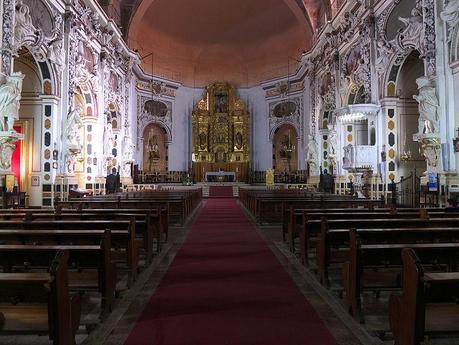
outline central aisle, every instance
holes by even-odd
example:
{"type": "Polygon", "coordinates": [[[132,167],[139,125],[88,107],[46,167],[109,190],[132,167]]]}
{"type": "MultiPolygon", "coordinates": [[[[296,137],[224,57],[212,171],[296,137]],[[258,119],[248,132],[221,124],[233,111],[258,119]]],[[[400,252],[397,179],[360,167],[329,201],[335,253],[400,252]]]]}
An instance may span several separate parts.
{"type": "Polygon", "coordinates": [[[187,238],[153,296],[135,325],[125,344],[134,345],[146,344],[153,345],[165,344],[170,345],[196,344],[213,345],[234,345],[238,344],[283,345],[327,345],[336,344],[334,339],[309,303],[295,285],[234,199],[209,199],[201,211],[187,238]]]}

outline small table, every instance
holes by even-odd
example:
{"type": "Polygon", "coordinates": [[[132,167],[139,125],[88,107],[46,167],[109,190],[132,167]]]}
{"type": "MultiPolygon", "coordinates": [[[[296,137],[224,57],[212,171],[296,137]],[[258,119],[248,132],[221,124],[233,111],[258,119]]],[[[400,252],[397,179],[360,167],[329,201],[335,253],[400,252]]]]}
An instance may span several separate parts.
{"type": "Polygon", "coordinates": [[[236,176],[234,172],[226,172],[221,171],[217,172],[206,172],[205,175],[205,181],[208,182],[233,182],[236,180],[236,176]]]}

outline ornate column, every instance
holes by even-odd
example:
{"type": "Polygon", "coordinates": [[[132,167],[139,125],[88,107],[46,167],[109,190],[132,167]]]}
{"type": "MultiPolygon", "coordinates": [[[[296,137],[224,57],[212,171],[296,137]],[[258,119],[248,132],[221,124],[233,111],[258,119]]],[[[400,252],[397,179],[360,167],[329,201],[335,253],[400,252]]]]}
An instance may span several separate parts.
{"type": "Polygon", "coordinates": [[[14,30],[15,12],[15,0],[3,0],[2,3],[3,8],[2,9],[3,20],[2,24],[1,53],[1,73],[5,75],[9,75],[12,71],[13,51],[14,30]]]}
{"type": "MultiPolygon", "coordinates": [[[[12,155],[16,147],[14,143],[24,137],[13,129],[14,122],[19,116],[18,111],[19,111],[22,88],[22,83],[24,76],[21,72],[13,73],[13,57],[17,50],[22,45],[22,41],[18,38],[26,38],[28,32],[25,32],[21,26],[15,27],[16,21],[16,4],[15,0],[3,0],[3,7],[2,37],[0,81],[0,175],[12,174],[11,160],[12,155]]],[[[23,20],[31,22],[30,15],[24,16],[23,20]]]]}

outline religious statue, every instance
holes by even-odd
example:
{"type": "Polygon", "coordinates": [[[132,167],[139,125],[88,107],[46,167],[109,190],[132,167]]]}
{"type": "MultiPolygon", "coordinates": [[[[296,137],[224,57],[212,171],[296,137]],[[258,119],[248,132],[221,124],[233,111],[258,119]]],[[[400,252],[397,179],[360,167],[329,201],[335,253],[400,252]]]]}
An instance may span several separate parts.
{"type": "Polygon", "coordinates": [[[34,27],[30,13],[30,10],[28,6],[24,4],[22,0],[19,0],[16,5],[15,21],[14,34],[14,43],[13,52],[16,53],[24,44],[29,42],[34,43],[38,39],[39,35],[39,31],[34,27]]]}
{"type": "Polygon", "coordinates": [[[237,132],[235,136],[235,150],[241,150],[243,146],[243,140],[241,132],[237,132]]]}
{"type": "Polygon", "coordinates": [[[319,160],[318,154],[317,143],[313,135],[309,135],[308,146],[308,156],[307,160],[309,164],[310,170],[310,174],[312,174],[316,175],[317,173],[318,164],[319,160]]]}
{"type": "Polygon", "coordinates": [[[215,98],[215,112],[218,113],[224,113],[228,111],[228,96],[223,94],[217,94],[215,98]]]}
{"type": "Polygon", "coordinates": [[[398,17],[399,21],[400,21],[405,25],[405,29],[400,29],[398,38],[399,36],[400,43],[402,47],[413,46],[419,50],[423,47],[424,31],[423,17],[421,11],[417,8],[413,8],[411,13],[411,17],[408,18],[398,17]]]}
{"type": "Polygon", "coordinates": [[[65,162],[66,172],[69,174],[73,174],[74,170],[76,154],[72,152],[69,151],[65,156],[65,162]]]}
{"type": "Polygon", "coordinates": [[[329,131],[328,137],[329,155],[334,156],[336,155],[337,139],[337,133],[331,125],[329,123],[328,127],[329,131]]]}
{"type": "Polygon", "coordinates": [[[21,72],[16,72],[9,75],[0,74],[0,131],[5,131],[14,132],[13,124],[15,120],[19,119],[19,111],[22,87],[22,83],[24,76],[21,72]]]}
{"type": "Polygon", "coordinates": [[[131,162],[133,161],[134,153],[134,147],[135,147],[131,140],[130,136],[125,136],[123,143],[123,158],[124,162],[131,162]]]}
{"type": "Polygon", "coordinates": [[[352,144],[348,144],[348,145],[344,147],[343,167],[345,169],[350,168],[353,166],[354,162],[354,148],[352,144]]]}
{"type": "Polygon", "coordinates": [[[82,116],[82,109],[80,106],[76,106],[69,111],[66,122],[64,128],[64,137],[67,144],[68,150],[75,153],[79,153],[82,149],[82,145],[80,135],[80,130],[83,125],[81,118],[82,116]]]}
{"type": "Polygon", "coordinates": [[[113,126],[110,120],[107,115],[107,121],[105,125],[103,141],[104,145],[104,153],[107,157],[112,155],[112,153],[114,145],[113,126]]]}
{"type": "Polygon", "coordinates": [[[57,39],[49,43],[49,45],[47,55],[48,60],[55,64],[59,69],[63,69],[65,62],[65,58],[63,52],[62,45],[63,41],[61,39],[57,39]]]}
{"type": "Polygon", "coordinates": [[[418,134],[439,133],[439,123],[437,107],[439,106],[435,88],[431,85],[429,79],[426,77],[421,77],[415,80],[418,86],[419,94],[412,97],[419,103],[419,107],[418,134]]]}
{"type": "Polygon", "coordinates": [[[459,24],[459,0],[450,0],[446,6],[445,6],[443,11],[440,15],[441,19],[447,23],[449,27],[448,29],[449,31],[449,40],[450,40],[453,32],[457,24],[459,24]]]}
{"type": "Polygon", "coordinates": [[[123,142],[123,155],[124,171],[127,176],[131,173],[131,163],[134,162],[134,149],[135,147],[129,135],[126,135],[123,142]]]}
{"type": "Polygon", "coordinates": [[[207,137],[206,133],[202,132],[199,135],[199,146],[200,150],[205,150],[207,147],[207,137]]]}

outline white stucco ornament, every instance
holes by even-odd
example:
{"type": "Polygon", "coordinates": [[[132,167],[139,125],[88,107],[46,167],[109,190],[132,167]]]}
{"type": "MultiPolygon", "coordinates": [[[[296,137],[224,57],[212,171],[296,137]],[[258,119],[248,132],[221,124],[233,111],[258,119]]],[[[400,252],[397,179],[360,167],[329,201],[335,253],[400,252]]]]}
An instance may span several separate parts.
{"type": "Polygon", "coordinates": [[[422,14],[418,8],[414,8],[411,13],[411,17],[407,18],[401,17],[398,18],[406,27],[400,30],[397,36],[397,43],[402,49],[406,49],[413,48],[423,52],[424,40],[424,26],[422,14]]]}
{"type": "Polygon", "coordinates": [[[443,12],[441,12],[440,16],[442,20],[448,24],[449,32],[449,41],[455,28],[459,23],[459,0],[450,0],[446,6],[444,8],[443,12]]]}
{"type": "Polygon", "coordinates": [[[104,145],[104,155],[107,157],[112,157],[112,151],[114,146],[114,142],[113,127],[111,122],[107,119],[107,123],[105,125],[103,141],[104,145]]]}
{"type": "Polygon", "coordinates": [[[22,87],[22,83],[24,76],[21,72],[16,72],[9,75],[0,74],[0,131],[9,132],[15,132],[13,127],[14,123],[19,117],[19,111],[22,87]]]}

